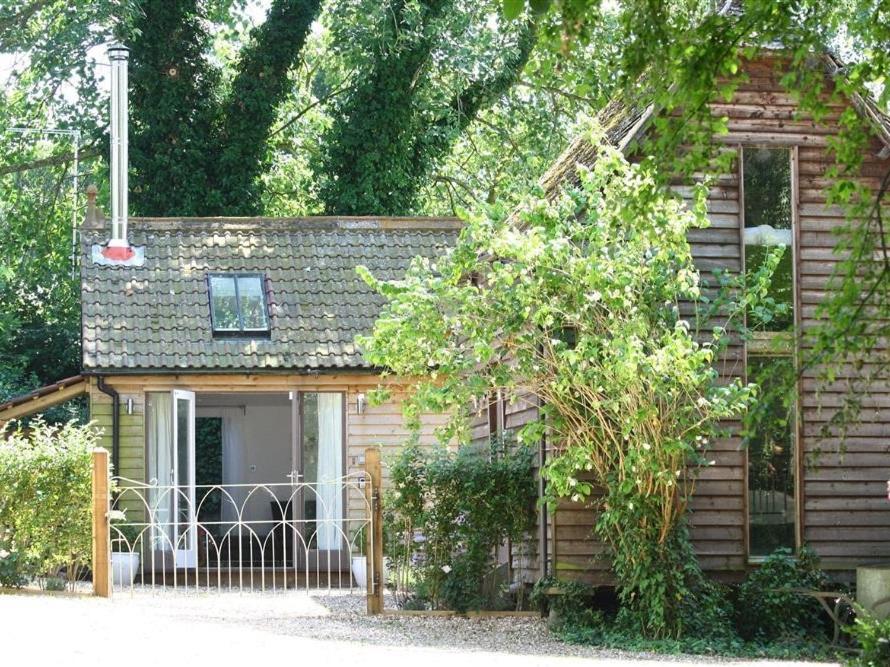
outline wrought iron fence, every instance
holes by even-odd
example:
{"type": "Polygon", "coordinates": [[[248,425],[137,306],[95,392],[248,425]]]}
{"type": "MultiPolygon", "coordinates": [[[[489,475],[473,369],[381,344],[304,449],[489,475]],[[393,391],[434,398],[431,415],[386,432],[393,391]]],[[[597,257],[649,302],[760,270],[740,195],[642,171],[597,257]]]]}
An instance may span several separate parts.
{"type": "Polygon", "coordinates": [[[110,524],[112,587],[116,591],[144,588],[173,588],[185,590],[278,590],[323,588],[366,592],[366,573],[373,572],[374,542],[372,499],[366,488],[370,481],[365,471],[326,482],[309,483],[229,484],[188,486],[158,485],[125,478],[113,478],[117,491],[111,502],[110,524]]]}

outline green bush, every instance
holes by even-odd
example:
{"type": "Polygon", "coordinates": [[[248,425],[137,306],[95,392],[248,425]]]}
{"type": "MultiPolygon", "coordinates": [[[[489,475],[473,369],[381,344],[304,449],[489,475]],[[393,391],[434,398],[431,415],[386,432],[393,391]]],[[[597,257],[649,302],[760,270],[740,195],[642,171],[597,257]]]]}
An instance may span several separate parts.
{"type": "Polygon", "coordinates": [[[846,628],[861,650],[859,655],[847,662],[850,667],[884,667],[890,664],[890,618],[879,620],[862,607],[856,606],[856,612],[857,616],[853,624],[846,628]]]}
{"type": "Polygon", "coordinates": [[[27,430],[19,429],[9,434],[6,440],[0,439],[0,535],[5,536],[6,550],[16,558],[16,577],[29,579],[55,575],[64,568],[69,583],[75,581],[89,564],[91,553],[91,451],[97,444],[97,430],[73,421],[62,425],[50,425],[39,419],[31,422],[27,430]]]}
{"type": "Polygon", "coordinates": [[[17,588],[23,586],[28,582],[22,571],[22,561],[20,555],[16,552],[10,550],[10,546],[6,540],[0,538],[0,587],[10,587],[17,588]]]}
{"type": "Polygon", "coordinates": [[[604,619],[604,614],[593,606],[595,589],[590,585],[574,581],[560,580],[547,576],[536,583],[530,597],[530,602],[541,611],[551,615],[551,629],[594,628],[602,626],[604,619]]]}
{"type": "Polygon", "coordinates": [[[815,599],[796,593],[791,589],[822,590],[826,583],[826,577],[819,567],[818,558],[812,550],[805,547],[796,556],[787,548],[778,549],[765,559],[759,567],[751,572],[739,587],[736,608],[736,622],[739,633],[743,638],[763,641],[781,638],[797,638],[819,634],[824,628],[824,613],[815,599]]]}
{"type": "Polygon", "coordinates": [[[532,453],[528,448],[484,447],[461,446],[454,453],[441,446],[432,451],[409,445],[391,467],[391,487],[386,500],[386,547],[402,601],[415,608],[425,606],[458,610],[489,608],[495,604],[499,591],[496,583],[494,554],[496,547],[509,539],[519,541],[533,524],[536,490],[532,469],[532,453]]]}

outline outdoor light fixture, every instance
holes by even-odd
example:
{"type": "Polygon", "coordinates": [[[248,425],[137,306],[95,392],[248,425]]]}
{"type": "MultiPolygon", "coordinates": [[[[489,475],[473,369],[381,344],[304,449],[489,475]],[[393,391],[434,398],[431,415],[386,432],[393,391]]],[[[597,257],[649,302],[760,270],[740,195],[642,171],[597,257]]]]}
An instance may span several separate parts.
{"type": "Polygon", "coordinates": [[[128,415],[132,415],[134,412],[134,401],[132,397],[131,398],[127,398],[126,405],[126,410],[128,415]]]}
{"type": "Polygon", "coordinates": [[[366,399],[365,394],[361,393],[356,396],[356,408],[357,414],[363,414],[365,409],[366,399]]]}

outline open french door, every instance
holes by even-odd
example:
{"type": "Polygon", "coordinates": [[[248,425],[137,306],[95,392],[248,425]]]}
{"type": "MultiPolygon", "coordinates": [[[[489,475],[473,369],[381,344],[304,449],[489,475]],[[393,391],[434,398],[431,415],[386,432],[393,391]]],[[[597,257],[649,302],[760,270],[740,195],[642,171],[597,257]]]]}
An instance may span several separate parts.
{"type": "Polygon", "coordinates": [[[171,393],[173,418],[172,422],[172,484],[174,488],[173,499],[173,543],[175,547],[175,567],[180,568],[196,567],[197,562],[197,537],[195,475],[195,392],[174,389],[171,393]]]}
{"type": "Polygon", "coordinates": [[[296,437],[295,467],[299,474],[299,481],[303,483],[297,496],[297,518],[303,539],[304,553],[297,553],[302,562],[308,557],[307,567],[330,571],[333,566],[349,567],[345,550],[350,537],[345,532],[345,495],[343,479],[345,467],[345,395],[339,392],[298,392],[295,417],[296,437]]]}

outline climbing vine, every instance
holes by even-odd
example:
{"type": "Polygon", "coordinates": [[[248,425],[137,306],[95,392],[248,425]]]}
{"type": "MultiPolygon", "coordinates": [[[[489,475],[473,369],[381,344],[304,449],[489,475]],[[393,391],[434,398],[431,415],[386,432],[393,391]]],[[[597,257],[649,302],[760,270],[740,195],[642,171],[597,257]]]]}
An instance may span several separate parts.
{"type": "Polygon", "coordinates": [[[279,105],[290,90],[288,73],[299,57],[310,28],[320,9],[320,0],[273,0],[266,21],[253,30],[242,48],[232,81],[226,86],[219,68],[210,61],[212,35],[207,18],[211,4],[200,0],[143,0],[125,41],[131,49],[131,158],[134,172],[132,202],[138,212],[149,215],[251,215],[260,214],[261,180],[267,154],[266,142],[279,105]]]}
{"type": "Polygon", "coordinates": [[[543,403],[542,418],[521,430],[520,441],[535,442],[545,434],[556,451],[544,469],[550,501],[565,498],[588,502],[600,511],[595,533],[608,545],[626,622],[653,637],[683,632],[685,611],[696,608],[696,597],[710,594],[688,540],[684,517],[698,467],[709,465],[708,445],[720,432],[719,421],[738,417],[751,401],[755,390],[736,381],[719,383],[715,363],[731,332],[734,304],[724,299],[718,307],[730,316],[728,325],[698,330],[694,319],[681,313],[710,312],[686,238],[687,230],[708,226],[702,187],[691,208],[667,194],[647,167],[629,164],[620,153],[596,140],[598,156],[593,168],[581,173],[581,188],[566,190],[554,201],[532,199],[515,217],[494,210],[469,218],[453,251],[436,261],[416,259],[403,281],[381,282],[362,269],[362,276],[388,300],[371,334],[358,340],[368,360],[404,377],[417,377],[409,412],[415,415],[420,407],[450,410],[455,416],[442,435],[465,437],[469,413],[494,390],[533,393],[543,403]]]}

